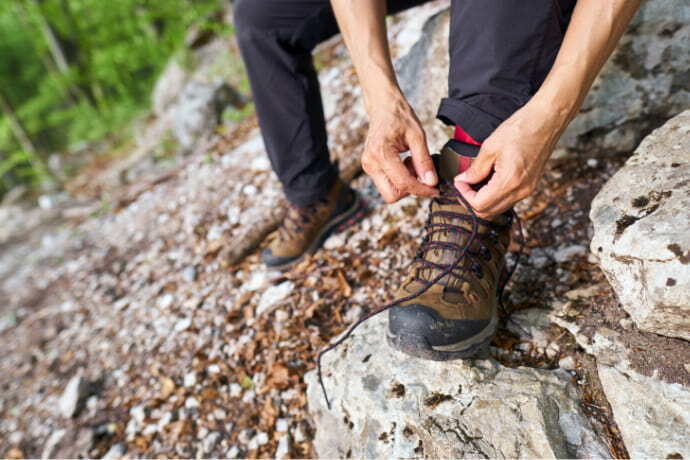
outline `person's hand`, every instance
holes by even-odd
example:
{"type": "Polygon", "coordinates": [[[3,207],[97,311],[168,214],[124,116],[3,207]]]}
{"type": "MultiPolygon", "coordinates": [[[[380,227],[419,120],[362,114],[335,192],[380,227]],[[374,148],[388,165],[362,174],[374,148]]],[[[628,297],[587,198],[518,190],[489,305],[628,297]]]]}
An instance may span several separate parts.
{"type": "Polygon", "coordinates": [[[438,196],[438,190],[434,187],[438,182],[433,163],[428,151],[425,134],[418,119],[405,99],[401,97],[396,99],[391,99],[369,110],[369,128],[361,162],[364,170],[373,180],[377,188],[386,202],[393,203],[408,195],[427,196],[438,196]],[[399,154],[409,150],[411,154],[411,161],[402,162],[399,154]]]}
{"type": "Polygon", "coordinates": [[[542,177],[545,166],[564,128],[561,118],[536,102],[527,104],[502,123],[483,143],[478,156],[472,163],[470,168],[455,178],[455,185],[475,211],[479,217],[487,219],[504,212],[515,204],[533,193],[542,177]],[[476,191],[470,186],[479,183],[489,178],[488,182],[476,191]]]}

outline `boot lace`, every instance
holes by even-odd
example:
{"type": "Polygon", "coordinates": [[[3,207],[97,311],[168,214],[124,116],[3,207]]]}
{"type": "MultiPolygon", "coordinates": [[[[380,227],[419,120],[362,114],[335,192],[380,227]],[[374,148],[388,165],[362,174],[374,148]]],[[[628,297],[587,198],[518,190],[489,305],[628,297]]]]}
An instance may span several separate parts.
{"type": "Polygon", "coordinates": [[[294,239],[304,232],[309,225],[313,223],[315,218],[321,207],[328,204],[327,199],[322,198],[315,203],[305,207],[299,207],[288,202],[288,209],[283,224],[279,229],[278,234],[282,241],[289,241],[294,239]]]}
{"type": "MultiPolygon", "coordinates": [[[[426,285],[436,284],[428,278],[435,271],[448,271],[447,275],[461,282],[466,280],[463,273],[470,270],[479,279],[483,278],[483,270],[480,260],[489,261],[491,257],[491,252],[486,240],[494,244],[498,243],[499,237],[499,231],[511,226],[513,213],[509,214],[507,225],[501,225],[477,217],[471,212],[466,213],[443,210],[432,211],[432,205],[425,226],[425,235],[415,258],[419,266],[429,269],[430,273],[427,277],[419,276],[419,268],[412,279],[426,285]],[[464,256],[470,259],[470,263],[463,267],[459,267],[459,259],[453,264],[444,264],[433,261],[424,256],[433,250],[450,251],[455,254],[462,251],[464,256]],[[460,238],[444,241],[434,239],[434,235],[447,233],[468,235],[474,240],[468,244],[459,244],[460,238]],[[477,232],[473,236],[473,231],[459,224],[463,222],[474,224],[475,219],[477,224],[477,232]],[[478,231],[479,225],[486,227],[488,231],[483,234],[478,231]],[[476,241],[476,249],[473,251],[473,245],[476,241]],[[440,218],[441,222],[434,222],[440,218]]],[[[443,183],[442,187],[442,195],[432,200],[439,205],[456,205],[462,196],[455,187],[443,183]]],[[[500,282],[498,286],[502,289],[500,282]]]]}
{"type": "MultiPolygon", "coordinates": [[[[410,295],[400,298],[364,315],[351,325],[343,335],[319,352],[317,358],[317,376],[327,407],[331,410],[331,405],[323,379],[322,366],[322,359],[324,355],[346,341],[359,326],[369,319],[382,313],[397,305],[410,301],[422,295],[432,286],[448,276],[464,279],[460,272],[467,270],[460,266],[466,256],[472,257],[474,263],[469,266],[481,277],[481,265],[475,262],[477,257],[486,257],[487,247],[479,236],[479,224],[489,227],[489,238],[499,238],[496,230],[501,227],[489,221],[479,218],[468,202],[452,184],[445,182],[441,184],[442,194],[430,202],[427,222],[425,228],[425,236],[415,259],[428,268],[441,271],[430,279],[420,277],[416,274],[414,278],[423,285],[410,295]],[[452,264],[442,264],[430,261],[424,256],[432,249],[450,250],[457,254],[452,264]],[[454,233],[461,232],[469,235],[462,245],[453,242],[433,241],[432,235],[441,231],[448,231],[454,233]],[[444,211],[432,211],[434,202],[442,205],[462,203],[469,212],[463,213],[444,211]],[[433,222],[433,217],[442,217],[470,222],[471,230],[455,224],[433,222]],[[474,252],[469,249],[477,242],[480,251],[474,252]]],[[[501,298],[506,285],[519,263],[524,243],[524,239],[521,222],[515,212],[511,209],[508,227],[513,220],[517,222],[520,236],[521,247],[517,254],[517,259],[510,270],[505,270],[499,278],[497,294],[501,308],[505,311],[501,298]]]]}

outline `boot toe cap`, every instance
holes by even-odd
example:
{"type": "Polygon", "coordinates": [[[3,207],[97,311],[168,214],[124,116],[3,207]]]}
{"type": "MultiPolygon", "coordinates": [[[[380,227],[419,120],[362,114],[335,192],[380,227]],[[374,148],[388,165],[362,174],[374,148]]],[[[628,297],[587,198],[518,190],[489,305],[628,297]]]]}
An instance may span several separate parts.
{"type": "Polygon", "coordinates": [[[296,257],[276,256],[270,248],[265,248],[261,253],[261,260],[267,267],[274,268],[279,268],[289,264],[299,259],[296,257]]]}
{"type": "Polygon", "coordinates": [[[389,334],[396,336],[412,335],[422,338],[431,347],[452,345],[476,336],[486,329],[492,321],[488,319],[444,319],[440,314],[430,307],[418,304],[392,307],[389,311],[389,334]]]}

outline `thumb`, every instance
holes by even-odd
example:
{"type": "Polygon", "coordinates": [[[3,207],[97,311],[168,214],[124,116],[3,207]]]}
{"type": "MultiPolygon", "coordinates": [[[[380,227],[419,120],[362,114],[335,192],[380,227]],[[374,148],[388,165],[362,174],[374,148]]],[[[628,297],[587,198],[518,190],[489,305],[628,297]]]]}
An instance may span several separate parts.
{"type": "Polygon", "coordinates": [[[480,151],[479,155],[472,161],[470,166],[466,171],[455,177],[455,181],[472,184],[476,184],[483,181],[491,174],[494,164],[494,156],[482,151],[480,151]]]}

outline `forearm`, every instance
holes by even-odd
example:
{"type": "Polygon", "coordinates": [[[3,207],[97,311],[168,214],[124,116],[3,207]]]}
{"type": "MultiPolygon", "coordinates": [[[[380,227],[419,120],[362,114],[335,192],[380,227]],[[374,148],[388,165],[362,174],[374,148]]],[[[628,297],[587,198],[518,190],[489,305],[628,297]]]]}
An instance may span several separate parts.
{"type": "Polygon", "coordinates": [[[551,114],[554,122],[564,129],[577,114],[583,101],[593,82],[603,65],[614,50],[617,43],[640,4],[640,0],[579,0],[573,13],[571,21],[553,67],[539,90],[533,98],[532,103],[541,106],[551,114]]]}
{"type": "Polygon", "coordinates": [[[368,112],[379,105],[379,101],[387,100],[392,101],[401,95],[393,68],[387,39],[385,19],[386,11],[386,0],[330,0],[345,43],[348,49],[363,90],[365,105],[368,112]]]}

